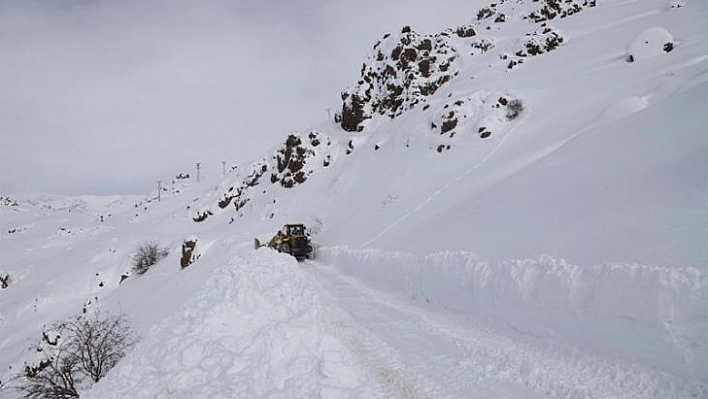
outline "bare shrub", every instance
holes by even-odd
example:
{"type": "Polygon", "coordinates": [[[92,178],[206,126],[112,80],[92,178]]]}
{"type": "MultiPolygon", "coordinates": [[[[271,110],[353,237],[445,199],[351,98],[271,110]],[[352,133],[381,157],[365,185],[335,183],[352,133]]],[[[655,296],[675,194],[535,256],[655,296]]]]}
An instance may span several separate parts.
{"type": "Polygon", "coordinates": [[[78,390],[98,381],[123,358],[125,354],[137,341],[125,315],[102,317],[97,315],[92,318],[80,318],[67,322],[58,322],[52,325],[49,333],[45,332],[36,347],[31,349],[43,354],[43,358],[36,364],[26,366],[24,372],[17,377],[18,383],[15,388],[25,398],[37,399],[42,398],[79,398],[78,390]]]}
{"type": "Polygon", "coordinates": [[[139,247],[136,254],[134,255],[132,260],[133,266],[133,270],[139,275],[141,275],[148,271],[149,268],[154,265],[162,259],[168,256],[169,252],[169,249],[161,247],[157,244],[153,243],[147,243],[139,247]]]}
{"type": "Polygon", "coordinates": [[[513,99],[509,100],[506,106],[507,110],[506,116],[508,120],[512,120],[516,118],[525,108],[522,101],[519,99],[513,99]]]}
{"type": "Polygon", "coordinates": [[[10,283],[11,283],[11,279],[9,274],[0,274],[0,288],[4,289],[9,287],[10,283]]]}
{"type": "Polygon", "coordinates": [[[491,17],[494,13],[491,9],[487,7],[488,8],[483,8],[479,10],[478,11],[477,16],[476,16],[478,21],[484,19],[491,17]]]}

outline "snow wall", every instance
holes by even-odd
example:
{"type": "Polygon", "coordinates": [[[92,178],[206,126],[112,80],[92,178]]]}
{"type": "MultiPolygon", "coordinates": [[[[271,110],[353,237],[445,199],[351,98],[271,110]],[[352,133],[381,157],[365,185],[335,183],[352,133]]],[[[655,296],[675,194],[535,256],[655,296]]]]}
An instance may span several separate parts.
{"type": "Polygon", "coordinates": [[[568,341],[591,352],[642,362],[672,373],[708,381],[708,278],[705,271],[694,268],[669,268],[630,264],[573,265],[544,255],[540,260],[518,260],[496,264],[481,261],[471,252],[441,252],[422,257],[410,254],[369,249],[361,250],[338,246],[319,248],[318,259],[324,263],[335,265],[340,271],[371,283],[375,286],[403,294],[413,299],[459,313],[473,313],[487,315],[521,333],[548,342],[568,341]]]}

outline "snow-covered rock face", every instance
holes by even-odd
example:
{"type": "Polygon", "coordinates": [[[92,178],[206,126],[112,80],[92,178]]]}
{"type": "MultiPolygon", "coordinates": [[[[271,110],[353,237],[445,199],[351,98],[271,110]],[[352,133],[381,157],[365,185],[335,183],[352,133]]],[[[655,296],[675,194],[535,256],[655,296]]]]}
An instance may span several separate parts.
{"type": "Polygon", "coordinates": [[[484,37],[486,31],[503,29],[504,23],[513,18],[521,19],[531,23],[532,28],[518,38],[517,44],[511,54],[502,54],[501,59],[508,60],[506,67],[510,69],[524,62],[527,57],[540,55],[557,49],[565,40],[561,33],[547,25],[548,21],[565,18],[597,5],[595,1],[585,0],[572,0],[564,1],[546,0],[538,4],[531,12],[519,14],[517,10],[518,2],[507,2],[503,0],[478,10],[475,23],[429,35],[422,35],[405,26],[398,34],[386,34],[374,47],[362,67],[360,81],[342,93],[342,110],[335,120],[348,132],[360,132],[366,128],[366,121],[377,115],[394,118],[428,100],[443,86],[458,76],[461,66],[472,56],[486,52],[495,47],[494,40],[484,37]]]}
{"type": "Polygon", "coordinates": [[[279,183],[282,187],[291,188],[296,185],[304,183],[313,172],[321,166],[326,168],[330,161],[325,151],[319,151],[320,144],[325,148],[332,146],[332,142],[328,139],[323,143],[319,133],[315,132],[310,132],[305,138],[293,135],[289,135],[283,147],[272,157],[276,164],[276,169],[271,172],[270,177],[270,182],[274,184],[279,183]]]}
{"type": "Polygon", "coordinates": [[[326,134],[315,131],[300,135],[290,134],[281,147],[274,151],[273,155],[255,162],[249,166],[245,177],[241,177],[237,174],[236,181],[228,185],[216,204],[211,203],[209,198],[200,202],[193,218],[194,222],[202,222],[219,210],[224,210],[233,207],[239,215],[243,215],[243,209],[255,195],[268,193],[269,188],[277,187],[290,189],[306,182],[311,175],[317,171],[330,166],[336,156],[339,145],[326,134]]]}
{"type": "MultiPolygon", "coordinates": [[[[579,12],[588,7],[596,7],[596,0],[567,0],[563,1],[553,0],[543,0],[537,8],[525,17],[537,23],[548,21],[558,18],[565,18],[579,12]]],[[[504,4],[503,0],[500,2],[504,4]]]]}
{"type": "MultiPolygon", "coordinates": [[[[363,122],[375,114],[384,115],[394,118],[436,92],[444,84],[457,74],[459,67],[456,62],[458,56],[447,39],[452,33],[448,31],[435,35],[421,35],[405,26],[398,35],[386,34],[381,41],[377,43],[362,68],[361,78],[357,84],[342,94],[343,106],[341,117],[341,127],[347,131],[361,131],[364,127],[363,122]]],[[[458,36],[471,37],[475,35],[474,29],[469,27],[458,30],[458,36]]]]}

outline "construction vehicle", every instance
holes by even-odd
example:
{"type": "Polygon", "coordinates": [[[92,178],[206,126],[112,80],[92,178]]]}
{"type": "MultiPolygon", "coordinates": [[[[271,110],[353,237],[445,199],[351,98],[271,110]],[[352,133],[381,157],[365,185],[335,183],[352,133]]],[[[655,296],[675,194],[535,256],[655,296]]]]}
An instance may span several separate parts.
{"type": "Polygon", "coordinates": [[[256,249],[265,246],[272,248],[280,252],[286,253],[291,255],[299,261],[314,258],[313,246],[308,232],[303,224],[285,224],[271,239],[268,243],[261,243],[258,238],[254,239],[254,245],[256,249]]]}

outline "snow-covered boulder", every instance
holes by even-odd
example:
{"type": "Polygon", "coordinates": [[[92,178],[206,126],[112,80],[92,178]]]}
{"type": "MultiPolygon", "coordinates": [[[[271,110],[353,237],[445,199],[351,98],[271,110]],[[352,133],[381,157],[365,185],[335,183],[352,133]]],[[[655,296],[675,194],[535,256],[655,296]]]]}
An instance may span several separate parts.
{"type": "Polygon", "coordinates": [[[626,58],[628,62],[640,61],[654,57],[672,51],[674,47],[674,40],[672,36],[666,29],[659,27],[653,27],[640,33],[628,43],[626,50],[626,58]]]}
{"type": "MultiPolygon", "coordinates": [[[[523,102],[519,99],[505,93],[495,92],[478,91],[466,96],[461,97],[445,103],[441,108],[436,111],[430,122],[431,131],[447,139],[453,139],[456,136],[465,138],[474,137],[485,139],[496,133],[505,133],[511,128],[511,122],[523,111],[523,102]]],[[[436,147],[438,152],[451,148],[448,140],[445,144],[441,144],[436,147]]]]}

